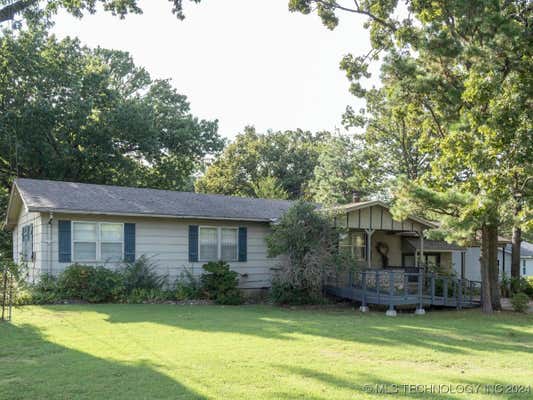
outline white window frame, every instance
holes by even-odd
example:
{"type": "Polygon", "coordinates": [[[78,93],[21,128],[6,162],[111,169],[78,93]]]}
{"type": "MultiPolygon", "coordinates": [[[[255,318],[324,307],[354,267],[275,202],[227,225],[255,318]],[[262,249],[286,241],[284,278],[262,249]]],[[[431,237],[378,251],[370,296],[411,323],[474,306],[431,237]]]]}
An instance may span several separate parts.
{"type": "Polygon", "coordinates": [[[121,256],[120,260],[115,260],[110,262],[120,262],[124,261],[124,223],[119,222],[103,221],[71,221],[71,242],[72,262],[104,262],[108,261],[101,258],[101,243],[121,243],[121,256]],[[77,259],[75,253],[75,249],[74,245],[76,242],[89,243],[93,242],[74,240],[74,225],[77,223],[96,224],[96,259],[91,260],[89,259],[77,259]],[[101,226],[106,224],[121,225],[122,233],[122,241],[101,241],[101,226]]]}
{"type": "Polygon", "coordinates": [[[208,260],[203,258],[201,254],[201,229],[217,229],[217,258],[216,260],[220,261],[222,253],[221,249],[222,229],[235,230],[236,232],[236,255],[235,259],[229,260],[222,260],[228,262],[235,262],[239,260],[239,227],[231,226],[211,226],[205,225],[199,226],[198,239],[198,261],[203,262],[208,262],[214,260],[208,260]]]}

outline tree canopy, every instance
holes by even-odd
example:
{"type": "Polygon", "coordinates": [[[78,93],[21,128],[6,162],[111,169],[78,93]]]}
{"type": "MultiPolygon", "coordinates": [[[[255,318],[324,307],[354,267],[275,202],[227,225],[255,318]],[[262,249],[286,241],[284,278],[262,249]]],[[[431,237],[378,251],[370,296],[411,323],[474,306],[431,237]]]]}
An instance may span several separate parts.
{"type": "Polygon", "coordinates": [[[330,133],[324,132],[313,133],[301,130],[291,131],[259,133],[252,127],[248,127],[242,134],[237,135],[234,141],[225,148],[223,153],[208,167],[204,175],[196,181],[195,187],[199,192],[258,197],[257,185],[265,186],[264,178],[271,177],[275,178],[275,182],[270,181],[269,186],[273,183],[291,199],[296,199],[307,196],[307,185],[312,180],[323,142],[330,137],[330,133]]]}
{"type": "MultiPolygon", "coordinates": [[[[60,9],[64,9],[76,17],[81,17],[84,12],[92,13],[96,12],[97,7],[101,6],[104,10],[122,18],[130,13],[141,14],[142,10],[139,5],[140,1],[136,0],[44,0],[0,0],[0,23],[6,21],[13,20],[16,16],[22,15],[30,19],[42,17],[47,17],[55,13],[60,9]]],[[[184,19],[183,6],[183,0],[168,0],[172,5],[172,12],[180,19],[184,19]]],[[[201,0],[189,0],[197,3],[201,0]]]]}
{"type": "MultiPolygon", "coordinates": [[[[42,29],[13,32],[6,31],[0,40],[0,181],[3,187],[9,187],[14,177],[44,178],[84,182],[154,187],[169,189],[193,189],[193,173],[198,170],[206,155],[221,150],[223,143],[217,132],[217,121],[200,120],[192,115],[186,97],[176,91],[168,80],[153,80],[145,69],[135,65],[131,57],[124,52],[99,48],[91,49],[81,46],[77,39],[58,40],[42,29]]],[[[2,197],[4,206],[7,190],[2,197]]]]}
{"type": "MultiPolygon", "coordinates": [[[[482,273],[492,280],[491,294],[497,293],[497,280],[494,276],[497,231],[509,223],[527,225],[531,219],[533,154],[531,142],[533,80],[530,73],[533,69],[532,10],[531,2],[486,0],[465,1],[453,0],[437,2],[407,1],[407,16],[398,10],[398,1],[374,0],[355,2],[354,8],[347,8],[332,0],[290,0],[290,9],[306,13],[316,10],[326,26],[332,30],[340,22],[336,13],[347,12],[367,16],[372,48],[365,56],[346,56],[340,64],[352,81],[351,92],[368,100],[365,114],[348,113],[347,121],[365,124],[367,135],[380,132],[382,144],[395,137],[403,128],[421,156],[421,171],[411,175],[408,168],[404,172],[410,179],[399,180],[396,214],[401,216],[408,212],[429,210],[442,216],[443,228],[448,230],[450,238],[467,233],[472,237],[481,229],[483,250],[482,273]],[[376,101],[376,89],[365,89],[363,80],[369,76],[369,63],[382,60],[382,100],[376,101]],[[505,209],[516,206],[520,206],[512,221],[508,221],[505,209]],[[401,129],[390,130],[391,122],[401,129]]],[[[490,305],[485,301],[485,309],[490,312],[490,305]]],[[[492,304],[497,307],[499,302],[493,298],[492,304]]]]}

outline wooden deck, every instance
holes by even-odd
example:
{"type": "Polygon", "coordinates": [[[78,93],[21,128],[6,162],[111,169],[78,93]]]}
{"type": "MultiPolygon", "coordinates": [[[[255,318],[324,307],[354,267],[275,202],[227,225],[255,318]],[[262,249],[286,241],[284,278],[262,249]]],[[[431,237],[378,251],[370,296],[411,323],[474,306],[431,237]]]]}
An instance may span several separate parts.
{"type": "Polygon", "coordinates": [[[453,277],[422,272],[409,272],[394,270],[364,270],[360,271],[337,274],[324,285],[326,293],[339,297],[360,302],[363,308],[369,305],[388,305],[391,311],[397,306],[415,306],[419,311],[428,306],[435,306],[450,307],[460,309],[480,306],[481,292],[481,282],[464,280],[453,277]]]}

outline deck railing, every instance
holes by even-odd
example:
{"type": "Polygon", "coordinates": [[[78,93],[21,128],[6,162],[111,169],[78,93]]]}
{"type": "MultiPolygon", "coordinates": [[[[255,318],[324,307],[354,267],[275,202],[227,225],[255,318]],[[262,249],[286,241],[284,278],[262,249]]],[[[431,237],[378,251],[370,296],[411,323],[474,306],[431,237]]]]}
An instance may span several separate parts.
{"type": "Polygon", "coordinates": [[[390,269],[366,269],[355,271],[347,271],[335,274],[335,278],[326,284],[326,292],[361,301],[362,305],[373,304],[381,304],[388,305],[391,309],[399,305],[415,305],[421,309],[426,305],[432,305],[462,308],[463,307],[472,307],[480,304],[481,292],[481,282],[428,272],[421,269],[417,272],[408,272],[403,270],[390,269]]]}

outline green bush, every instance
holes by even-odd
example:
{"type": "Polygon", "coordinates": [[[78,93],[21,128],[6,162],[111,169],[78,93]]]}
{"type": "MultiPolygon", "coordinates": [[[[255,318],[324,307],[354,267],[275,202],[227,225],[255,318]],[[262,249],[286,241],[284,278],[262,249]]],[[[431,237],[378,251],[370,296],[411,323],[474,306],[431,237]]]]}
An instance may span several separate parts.
{"type": "Polygon", "coordinates": [[[277,224],[273,226],[272,231],[266,238],[270,256],[284,256],[275,278],[276,284],[272,297],[274,301],[289,304],[289,301],[294,301],[299,304],[306,299],[313,302],[322,297],[322,285],[325,278],[330,274],[341,269],[346,270],[346,260],[339,254],[338,241],[339,231],[332,226],[326,215],[316,212],[316,205],[299,201],[286,212],[277,224]],[[291,290],[295,293],[286,293],[291,290]]]}
{"type": "Polygon", "coordinates": [[[523,292],[527,295],[532,299],[533,299],[533,276],[528,276],[530,277],[524,277],[523,279],[525,282],[523,289],[523,292]]]}
{"type": "Polygon", "coordinates": [[[60,274],[57,284],[59,294],[66,299],[78,299],[94,303],[114,301],[117,294],[120,290],[116,290],[121,286],[121,277],[119,273],[110,270],[103,267],[96,267],[78,264],[74,264],[66,268],[64,272],[60,274]]]}
{"type": "Polygon", "coordinates": [[[49,274],[42,274],[38,282],[35,284],[28,286],[29,298],[27,299],[28,303],[26,304],[53,304],[59,302],[62,298],[59,287],[58,283],[58,279],[54,276],[49,274]]]}
{"type": "Polygon", "coordinates": [[[126,293],[129,294],[135,289],[144,289],[148,290],[155,289],[161,289],[166,282],[166,277],[157,274],[155,265],[145,256],[142,256],[134,262],[126,265],[122,272],[122,279],[126,293]]]}
{"type": "Polygon", "coordinates": [[[178,301],[185,300],[199,299],[205,296],[204,294],[201,282],[196,277],[191,270],[185,269],[180,275],[176,282],[176,294],[175,296],[178,301]]]}
{"type": "Polygon", "coordinates": [[[517,293],[512,296],[511,301],[513,308],[516,312],[524,312],[528,309],[529,297],[524,293],[517,293]]]}
{"type": "Polygon", "coordinates": [[[325,302],[322,297],[311,296],[309,291],[300,287],[295,287],[291,284],[287,282],[283,282],[278,279],[274,279],[272,283],[271,291],[270,293],[271,299],[275,304],[282,305],[295,305],[318,304],[325,302]]]}
{"type": "Polygon", "coordinates": [[[505,297],[512,297],[512,295],[519,293],[524,293],[533,299],[533,277],[509,277],[504,275],[501,286],[502,290],[502,295],[505,297]]]}
{"type": "Polygon", "coordinates": [[[175,299],[174,294],[172,291],[157,289],[153,289],[135,288],[127,297],[127,302],[131,304],[154,303],[160,303],[168,301],[171,301],[175,299]]]}
{"type": "Polygon", "coordinates": [[[243,304],[243,299],[241,293],[237,287],[238,285],[238,273],[230,270],[229,264],[223,261],[211,262],[204,264],[202,268],[206,271],[201,278],[201,282],[204,290],[208,298],[213,300],[217,304],[232,305],[243,304]]]}

